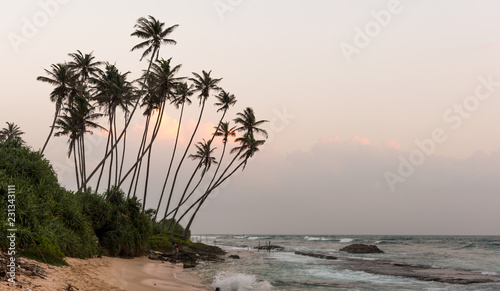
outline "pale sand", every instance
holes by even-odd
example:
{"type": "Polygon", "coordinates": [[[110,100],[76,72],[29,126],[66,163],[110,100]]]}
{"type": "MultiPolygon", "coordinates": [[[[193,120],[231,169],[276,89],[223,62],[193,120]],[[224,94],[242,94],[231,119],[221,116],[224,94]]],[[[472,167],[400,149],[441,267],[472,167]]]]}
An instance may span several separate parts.
{"type": "Polygon", "coordinates": [[[27,286],[33,290],[67,290],[68,283],[80,290],[120,290],[141,291],[158,290],[181,291],[185,290],[200,291],[212,290],[209,286],[204,284],[192,274],[182,268],[181,264],[175,265],[167,262],[155,261],[151,260],[146,257],[127,259],[104,257],[84,260],[72,258],[67,258],[66,260],[70,266],[49,268],[44,264],[30,260],[26,260],[35,263],[43,268],[47,273],[47,279],[24,277],[19,277],[23,287],[22,289],[8,287],[5,281],[0,284],[0,290],[27,290],[27,286]]]}

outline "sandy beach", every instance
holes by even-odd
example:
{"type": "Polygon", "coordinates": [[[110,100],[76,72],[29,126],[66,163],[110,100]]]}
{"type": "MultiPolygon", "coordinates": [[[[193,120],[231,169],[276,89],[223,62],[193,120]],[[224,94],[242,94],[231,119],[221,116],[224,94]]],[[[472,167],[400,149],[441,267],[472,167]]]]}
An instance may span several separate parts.
{"type": "MultiPolygon", "coordinates": [[[[45,290],[49,291],[60,290],[142,290],[146,291],[151,290],[162,290],[179,291],[184,290],[203,291],[210,290],[209,286],[204,284],[187,270],[183,269],[181,264],[176,265],[168,262],[154,261],[144,257],[129,259],[106,257],[82,260],[73,258],[65,258],[70,266],[57,267],[53,266],[48,267],[47,265],[31,260],[25,261],[39,265],[44,271],[47,278],[20,276],[18,278],[22,288],[15,288],[16,290],[45,290]]],[[[9,287],[5,281],[0,286],[0,290],[13,290],[14,288],[9,287]]]]}

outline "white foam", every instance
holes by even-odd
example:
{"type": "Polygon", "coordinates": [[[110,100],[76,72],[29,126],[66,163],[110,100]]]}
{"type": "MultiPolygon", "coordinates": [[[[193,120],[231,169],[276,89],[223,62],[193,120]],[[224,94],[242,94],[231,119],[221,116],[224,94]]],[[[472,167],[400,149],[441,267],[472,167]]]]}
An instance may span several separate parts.
{"type": "Polygon", "coordinates": [[[264,239],[268,239],[268,237],[260,237],[254,236],[256,237],[248,237],[248,240],[257,240],[264,239]]]}
{"type": "Polygon", "coordinates": [[[500,276],[500,274],[496,272],[483,272],[480,274],[487,276],[492,276],[496,277],[500,276]]]}
{"type": "Polygon", "coordinates": [[[221,271],[215,277],[212,286],[214,289],[218,287],[222,291],[248,291],[252,290],[259,291],[269,291],[273,286],[269,282],[265,281],[258,281],[256,276],[247,274],[227,272],[221,271]]]}
{"type": "Polygon", "coordinates": [[[330,240],[330,239],[323,237],[312,237],[306,236],[305,235],[304,240],[313,241],[326,241],[330,240]]]}
{"type": "Polygon", "coordinates": [[[382,243],[382,241],[375,241],[374,244],[378,244],[382,243]]]}
{"type": "Polygon", "coordinates": [[[233,236],[233,238],[240,239],[245,239],[249,237],[245,236],[233,236]]]}
{"type": "Polygon", "coordinates": [[[342,243],[348,243],[354,241],[354,239],[348,238],[343,238],[342,240],[341,238],[339,242],[342,243]]]}

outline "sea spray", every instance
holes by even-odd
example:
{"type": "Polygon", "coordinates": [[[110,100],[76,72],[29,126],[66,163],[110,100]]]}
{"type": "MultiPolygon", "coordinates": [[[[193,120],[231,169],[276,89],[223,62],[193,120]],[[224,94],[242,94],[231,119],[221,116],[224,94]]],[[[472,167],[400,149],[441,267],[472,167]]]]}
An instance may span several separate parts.
{"type": "Polygon", "coordinates": [[[222,291],[268,291],[272,289],[272,285],[266,281],[261,281],[257,280],[256,276],[240,273],[229,272],[221,271],[216,275],[212,284],[213,289],[218,288],[222,291]]]}

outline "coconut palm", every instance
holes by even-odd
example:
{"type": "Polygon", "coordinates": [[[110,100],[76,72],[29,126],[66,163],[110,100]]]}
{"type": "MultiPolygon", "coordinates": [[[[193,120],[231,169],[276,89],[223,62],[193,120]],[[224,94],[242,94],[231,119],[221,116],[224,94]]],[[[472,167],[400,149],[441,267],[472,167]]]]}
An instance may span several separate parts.
{"type": "Polygon", "coordinates": [[[193,90],[193,86],[188,84],[184,82],[185,83],[178,83],[176,87],[175,93],[171,102],[178,110],[180,106],[180,113],[174,146],[171,157],[167,172],[162,189],[162,190],[154,218],[154,221],[156,221],[157,214],[159,210],[171,170],[177,147],[179,136],[180,131],[180,127],[182,123],[184,108],[187,103],[189,105],[193,102],[188,98],[194,94],[193,90]]]}
{"type": "MultiPolygon", "coordinates": [[[[121,73],[114,64],[106,63],[105,71],[99,72],[97,77],[92,78],[95,93],[93,98],[101,108],[103,108],[105,113],[108,117],[109,126],[108,137],[108,142],[106,148],[105,155],[107,155],[109,145],[112,148],[110,157],[110,161],[108,181],[108,188],[109,190],[111,185],[114,156],[116,154],[115,171],[115,184],[117,183],[118,175],[119,160],[117,144],[118,142],[116,124],[116,109],[121,108],[124,112],[128,112],[133,100],[135,99],[135,90],[131,82],[127,81],[127,77],[130,72],[121,73]]],[[[100,177],[102,176],[102,170],[104,169],[105,161],[102,165],[100,177]]],[[[99,187],[100,178],[99,178],[96,189],[99,187]]]]}
{"type": "Polygon", "coordinates": [[[68,63],[69,67],[74,70],[79,77],[82,83],[86,81],[91,77],[97,77],[99,72],[102,71],[97,67],[104,63],[99,61],[94,61],[95,57],[91,54],[94,52],[88,54],[84,54],[79,50],[75,53],[70,53],[69,55],[73,60],[68,63]]]}
{"type": "Polygon", "coordinates": [[[7,127],[0,130],[0,141],[22,140],[20,135],[26,134],[22,131],[21,131],[20,127],[14,123],[6,122],[7,123],[7,127]]]}
{"type": "Polygon", "coordinates": [[[141,61],[145,57],[151,53],[151,60],[155,59],[155,54],[157,59],[158,57],[161,44],[170,44],[175,45],[176,41],[172,39],[168,39],[167,36],[175,30],[178,26],[177,24],[167,28],[164,28],[165,24],[156,19],[152,15],[147,18],[142,17],[138,19],[136,25],[133,27],[137,29],[130,36],[135,36],[146,40],[134,46],[131,50],[132,51],[139,49],[146,48],[141,57],[141,61]]]}
{"type": "Polygon", "coordinates": [[[146,172],[145,186],[143,200],[143,211],[144,211],[146,203],[149,175],[151,156],[152,147],[161,125],[163,114],[167,100],[170,100],[173,95],[177,83],[184,79],[175,76],[181,68],[181,65],[171,66],[171,58],[167,60],[162,59],[157,61],[152,65],[150,77],[153,86],[152,90],[152,94],[157,97],[158,105],[160,109],[152,135],[148,152],[146,172]]]}
{"type": "Polygon", "coordinates": [[[217,164],[216,158],[211,155],[216,148],[211,148],[211,141],[207,141],[203,140],[203,142],[198,142],[196,145],[197,150],[196,153],[189,156],[191,159],[200,161],[195,169],[192,174],[188,182],[172,217],[170,227],[169,225],[169,230],[171,230],[171,238],[173,241],[174,235],[174,231],[176,224],[174,224],[175,218],[187,192],[192,181],[198,171],[203,168],[201,175],[200,182],[205,174],[210,168],[212,164],[217,164]]]}
{"type": "Polygon", "coordinates": [[[248,107],[242,112],[237,113],[237,118],[234,119],[235,122],[240,125],[236,130],[239,131],[245,131],[245,135],[254,135],[254,133],[262,134],[266,139],[268,136],[267,131],[258,127],[259,126],[268,121],[264,120],[257,121],[255,117],[253,109],[248,107]]]}
{"type": "Polygon", "coordinates": [[[51,65],[51,70],[44,69],[48,76],[38,76],[36,80],[51,84],[51,85],[56,86],[50,94],[51,101],[56,103],[56,105],[54,117],[49,134],[42,148],[41,153],[43,153],[52,135],[56,121],[64,104],[64,102],[74,94],[74,88],[77,76],[67,64],[63,63],[64,64],[55,64],[51,65]]]}
{"type": "Polygon", "coordinates": [[[69,145],[68,152],[68,158],[73,151],[74,156],[75,168],[78,188],[80,188],[79,178],[81,178],[82,186],[85,187],[86,174],[85,159],[85,133],[94,133],[89,129],[104,129],[92,120],[96,120],[103,115],[95,112],[96,108],[89,103],[87,98],[77,95],[72,103],[59,118],[56,123],[56,128],[61,129],[54,136],[69,135],[68,143],[69,145]]]}
{"type": "Polygon", "coordinates": [[[202,71],[202,77],[198,74],[193,72],[194,78],[188,79],[193,82],[194,86],[194,91],[199,93],[198,97],[201,107],[199,116],[195,128],[191,137],[187,145],[184,153],[180,160],[175,173],[174,176],[171,189],[167,203],[163,225],[164,225],[166,216],[168,212],[169,207],[175,186],[179,171],[188,152],[191,144],[193,140],[198,128],[201,121],[206,101],[210,95],[210,92],[214,90],[219,90],[218,83],[223,79],[221,78],[217,79],[210,76],[211,72],[202,71]]]}

